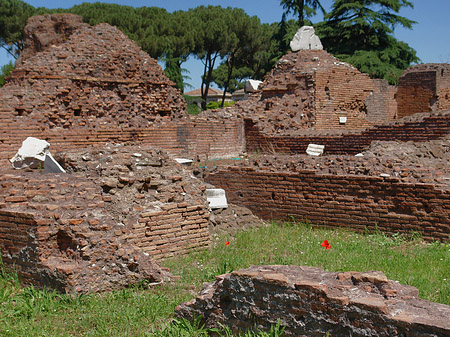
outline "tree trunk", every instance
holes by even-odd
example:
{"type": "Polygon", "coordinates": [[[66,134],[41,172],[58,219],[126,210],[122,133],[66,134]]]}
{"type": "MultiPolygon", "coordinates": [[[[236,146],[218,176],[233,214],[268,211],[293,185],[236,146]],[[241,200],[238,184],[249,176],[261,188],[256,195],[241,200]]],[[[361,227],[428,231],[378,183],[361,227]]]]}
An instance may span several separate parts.
{"type": "Polygon", "coordinates": [[[298,0],[299,2],[299,24],[300,28],[304,26],[304,12],[305,0],[298,0]]]}
{"type": "Polygon", "coordinates": [[[227,61],[228,74],[227,75],[227,80],[224,87],[224,90],[222,98],[221,106],[223,108],[226,95],[227,90],[228,88],[232,73],[233,67],[233,57],[230,55],[229,54],[227,61]]]}
{"type": "MultiPolygon", "coordinates": [[[[212,72],[214,68],[215,61],[218,55],[217,51],[214,56],[213,58],[210,53],[209,56],[207,60],[207,65],[208,71],[207,69],[206,79],[204,75],[204,77],[202,81],[202,100],[203,98],[202,105],[202,109],[205,110],[206,108],[206,103],[208,95],[209,87],[211,80],[212,76],[212,72]],[[205,89],[203,91],[203,84],[205,85],[205,89]]],[[[206,66],[205,69],[206,71],[206,66]]]]}

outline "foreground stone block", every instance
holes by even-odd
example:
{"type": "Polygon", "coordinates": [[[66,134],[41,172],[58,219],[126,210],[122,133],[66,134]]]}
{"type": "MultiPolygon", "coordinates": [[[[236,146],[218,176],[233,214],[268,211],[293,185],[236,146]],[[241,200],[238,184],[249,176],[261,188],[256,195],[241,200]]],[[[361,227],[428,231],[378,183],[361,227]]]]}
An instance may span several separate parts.
{"type": "Polygon", "coordinates": [[[287,336],[324,336],[328,333],[332,336],[384,336],[388,337],[397,336],[450,336],[450,307],[420,299],[416,288],[388,280],[382,272],[350,272],[334,273],[326,272],[318,268],[294,266],[278,266],[255,266],[217,277],[214,283],[206,284],[196,299],[182,304],[176,308],[176,316],[191,319],[194,315],[203,317],[207,327],[219,327],[219,323],[230,326],[235,333],[256,327],[267,331],[279,318],[287,336]]]}

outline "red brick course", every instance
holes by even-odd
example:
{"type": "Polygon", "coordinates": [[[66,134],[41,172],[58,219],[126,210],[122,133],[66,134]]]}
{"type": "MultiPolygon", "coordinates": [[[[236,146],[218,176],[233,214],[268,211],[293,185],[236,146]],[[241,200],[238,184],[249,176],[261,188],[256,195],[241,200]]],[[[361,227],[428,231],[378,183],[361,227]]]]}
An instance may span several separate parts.
{"type": "Polygon", "coordinates": [[[408,116],[416,113],[445,110],[450,108],[450,64],[424,64],[414,66],[407,69],[402,75],[399,80],[398,89],[396,97],[398,104],[398,117],[408,116]]]}
{"type": "Polygon", "coordinates": [[[350,228],[362,231],[366,230],[409,234],[414,231],[420,233],[427,240],[449,241],[450,237],[450,191],[436,185],[420,183],[405,183],[396,178],[391,178],[344,175],[320,175],[311,170],[305,170],[297,172],[269,172],[247,167],[230,167],[208,175],[206,181],[227,191],[227,198],[234,203],[239,203],[251,209],[256,215],[268,220],[306,221],[319,226],[341,227],[350,228]]]}
{"type": "Polygon", "coordinates": [[[393,122],[386,123],[372,127],[366,130],[358,132],[358,131],[340,134],[323,132],[314,134],[310,133],[294,136],[277,136],[267,135],[258,130],[252,120],[245,119],[245,128],[247,152],[262,152],[271,153],[275,152],[288,153],[305,153],[307,146],[311,143],[325,145],[324,154],[356,154],[366,149],[374,140],[385,141],[395,140],[404,141],[415,141],[420,142],[437,139],[450,133],[450,110],[447,110],[438,112],[418,114],[393,122]]]}

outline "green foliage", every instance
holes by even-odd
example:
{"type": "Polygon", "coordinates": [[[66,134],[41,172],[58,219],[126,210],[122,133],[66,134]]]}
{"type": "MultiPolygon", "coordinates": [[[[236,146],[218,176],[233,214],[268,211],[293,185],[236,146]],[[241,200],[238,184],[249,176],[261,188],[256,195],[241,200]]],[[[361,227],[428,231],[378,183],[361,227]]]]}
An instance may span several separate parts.
{"type": "MultiPolygon", "coordinates": [[[[221,102],[218,102],[212,101],[206,104],[206,109],[217,109],[221,107],[222,107],[222,106],[221,102]]],[[[227,107],[231,106],[235,103],[233,102],[225,102],[223,105],[223,107],[227,107]]]]}
{"type": "Polygon", "coordinates": [[[201,108],[197,105],[196,101],[198,101],[198,97],[183,95],[186,101],[187,105],[187,110],[190,115],[196,115],[200,113],[201,112],[201,108]]]}
{"type": "Polygon", "coordinates": [[[187,106],[187,110],[188,114],[192,115],[196,115],[200,113],[201,112],[201,108],[196,104],[188,104],[187,106]]]}
{"type": "MultiPolygon", "coordinates": [[[[237,90],[244,88],[245,82],[248,79],[252,77],[253,73],[252,69],[245,66],[241,67],[234,67],[230,76],[227,91],[231,93],[237,90]]],[[[228,79],[228,67],[226,62],[221,64],[213,71],[212,78],[213,82],[217,84],[220,89],[225,90],[226,83],[228,79]]]]}
{"type": "Polygon", "coordinates": [[[411,2],[404,0],[357,0],[353,1],[343,0],[335,0],[332,11],[324,17],[327,20],[317,25],[317,33],[320,37],[325,49],[342,60],[350,63],[362,71],[373,77],[386,79],[392,84],[396,83],[401,72],[413,62],[418,62],[416,52],[405,43],[395,39],[392,34],[396,24],[410,29],[415,22],[396,14],[403,6],[413,7],[411,2]]]}
{"type": "Polygon", "coordinates": [[[298,26],[297,28],[301,27],[305,25],[305,19],[312,16],[316,14],[316,10],[319,9],[325,14],[325,11],[319,0],[281,0],[280,3],[283,7],[285,9],[285,13],[292,13],[298,16],[298,26]]]}
{"type": "Polygon", "coordinates": [[[11,55],[16,58],[23,48],[23,38],[24,40],[23,32],[28,19],[35,12],[35,8],[22,1],[18,0],[0,0],[0,47],[4,48],[11,55]]]}
{"type": "Polygon", "coordinates": [[[0,87],[2,87],[5,83],[5,77],[9,76],[11,72],[14,68],[14,64],[13,62],[9,62],[8,64],[1,66],[0,71],[0,87]]]}

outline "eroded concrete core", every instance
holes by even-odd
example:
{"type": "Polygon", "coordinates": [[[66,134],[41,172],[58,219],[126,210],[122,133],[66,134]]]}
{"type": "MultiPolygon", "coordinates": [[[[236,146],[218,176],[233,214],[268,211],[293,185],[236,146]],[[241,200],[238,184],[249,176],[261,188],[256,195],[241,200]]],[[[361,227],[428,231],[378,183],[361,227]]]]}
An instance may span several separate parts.
{"type": "Polygon", "coordinates": [[[216,281],[205,285],[195,300],[181,304],[176,310],[176,316],[188,318],[202,316],[207,327],[219,327],[219,323],[232,327],[235,333],[256,327],[267,331],[271,325],[276,325],[278,318],[285,329],[285,336],[324,336],[328,333],[332,336],[387,336],[410,336],[433,337],[450,335],[450,307],[420,299],[416,288],[398,283],[389,279],[380,271],[330,273],[314,267],[284,266],[254,266],[217,277],[216,281]]]}

